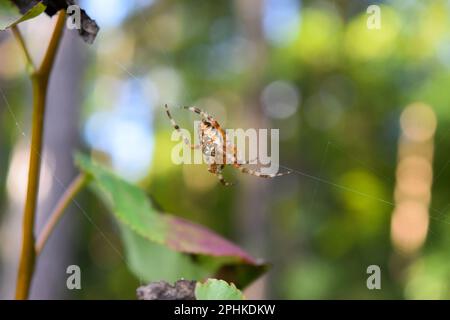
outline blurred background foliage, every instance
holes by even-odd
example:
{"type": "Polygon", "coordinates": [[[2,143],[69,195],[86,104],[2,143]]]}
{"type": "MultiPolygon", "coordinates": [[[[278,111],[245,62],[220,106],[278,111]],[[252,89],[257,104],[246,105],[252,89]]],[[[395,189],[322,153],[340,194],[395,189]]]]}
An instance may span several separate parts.
{"type": "MultiPolygon", "coordinates": [[[[272,264],[272,270],[247,290],[247,297],[292,299],[357,298],[450,298],[449,166],[448,151],[450,144],[450,5],[448,1],[359,1],[256,0],[216,1],[101,0],[81,3],[102,29],[92,47],[76,38],[76,68],[82,70],[77,86],[64,88],[68,92],[78,92],[80,117],[60,117],[61,123],[76,126],[81,147],[109,159],[112,167],[119,175],[142,186],[164,210],[206,225],[272,264]],[[183,105],[195,105],[213,114],[225,128],[280,128],[280,164],[297,171],[290,176],[264,181],[229,169],[225,172],[227,180],[239,182],[232,188],[223,188],[203,165],[174,165],[171,161],[171,127],[162,107],[167,102],[180,125],[192,131],[195,116],[178,108],[183,105]],[[408,128],[400,125],[403,111],[414,102],[431,112],[431,136],[426,146],[419,143],[413,150],[431,150],[433,177],[429,215],[417,225],[407,223],[405,229],[392,228],[393,213],[400,200],[395,191],[401,177],[397,167],[402,141],[408,138],[408,128]],[[382,272],[382,290],[368,290],[366,267],[379,264],[382,272]],[[367,6],[377,4],[381,9],[381,30],[367,28],[367,6]],[[396,241],[396,232],[417,244],[414,248],[396,241]]],[[[3,95],[0,99],[0,190],[2,254],[0,265],[3,283],[14,281],[9,275],[6,261],[15,261],[14,242],[8,215],[21,213],[10,203],[24,200],[26,158],[23,154],[29,128],[31,98],[22,55],[10,34],[3,31],[0,35],[0,83],[3,95]]],[[[81,265],[83,290],[63,293],[68,298],[134,298],[139,281],[130,272],[121,256],[114,248],[121,248],[118,229],[103,212],[105,208],[89,193],[85,191],[78,200],[89,220],[75,207],[70,214],[78,216],[69,263],[81,265]]],[[[43,16],[21,25],[36,57],[53,22],[47,17],[43,16]]],[[[42,190],[51,190],[55,179],[44,175],[42,190]]],[[[419,117],[412,129],[424,130],[419,117]]],[[[414,180],[408,182],[413,188],[422,182],[414,180]]],[[[6,298],[11,292],[0,292],[6,298]]]]}

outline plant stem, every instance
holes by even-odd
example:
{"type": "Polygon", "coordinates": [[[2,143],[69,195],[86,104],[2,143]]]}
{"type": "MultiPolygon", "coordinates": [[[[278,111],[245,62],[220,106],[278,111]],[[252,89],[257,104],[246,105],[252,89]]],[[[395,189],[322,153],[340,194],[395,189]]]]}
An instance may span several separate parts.
{"type": "Polygon", "coordinates": [[[17,25],[16,25],[11,28],[14,35],[22,50],[24,54],[31,72],[31,73],[35,72],[36,69],[30,54],[25,44],[25,42],[21,33],[17,25]]]}
{"type": "Polygon", "coordinates": [[[58,15],[57,21],[51,38],[45,55],[42,62],[38,72],[43,75],[47,76],[47,80],[53,66],[56,54],[60,41],[64,29],[65,21],[65,11],[61,10],[58,15]]]}
{"type": "Polygon", "coordinates": [[[27,299],[34,270],[35,264],[35,242],[34,233],[35,215],[37,203],[39,186],[39,178],[41,162],[42,141],[44,126],[45,107],[49,76],[52,68],[65,23],[65,13],[62,9],[58,16],[55,28],[53,33],[41,67],[31,74],[33,94],[32,136],[31,141],[30,156],[26,202],[23,216],[22,245],[22,249],[20,258],[16,288],[16,299],[27,299]]]}
{"type": "Polygon", "coordinates": [[[40,234],[36,242],[35,251],[37,257],[41,253],[49,237],[59,221],[63,214],[65,210],[68,206],[72,200],[83,188],[86,184],[88,180],[86,173],[80,173],[71,183],[67,188],[64,193],[59,200],[57,204],[51,214],[46,224],[40,234]]]}

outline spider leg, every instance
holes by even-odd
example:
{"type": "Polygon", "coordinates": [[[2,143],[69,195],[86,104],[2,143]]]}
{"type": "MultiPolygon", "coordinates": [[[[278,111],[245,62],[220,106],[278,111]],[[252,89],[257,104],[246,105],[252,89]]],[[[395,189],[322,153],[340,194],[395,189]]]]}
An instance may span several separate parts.
{"type": "Polygon", "coordinates": [[[221,172],[217,172],[216,175],[221,183],[222,185],[227,186],[231,186],[234,184],[226,181],[225,181],[221,172]]]}
{"type": "Polygon", "coordinates": [[[238,161],[237,157],[234,155],[232,155],[228,157],[229,162],[227,162],[228,164],[235,165],[235,164],[242,165],[255,164],[254,162],[258,159],[256,158],[255,158],[251,160],[243,160],[239,162],[238,161]]]}
{"type": "Polygon", "coordinates": [[[242,165],[251,164],[257,160],[258,159],[252,159],[254,160],[250,160],[246,161],[248,160],[243,160],[240,164],[242,165]]]}
{"type": "Polygon", "coordinates": [[[237,153],[237,149],[235,145],[228,145],[227,147],[227,152],[228,152],[229,149],[232,149],[232,154],[231,152],[227,153],[227,158],[227,160],[229,160],[228,164],[232,164],[232,165],[236,164],[240,165],[247,164],[254,164],[255,160],[256,162],[258,158],[255,158],[251,160],[243,160],[239,162],[238,161],[237,153]]]}
{"type": "Polygon", "coordinates": [[[202,110],[196,107],[194,107],[184,106],[183,108],[195,113],[199,114],[202,118],[205,118],[212,122],[217,122],[213,119],[214,118],[202,110]]]}
{"type": "Polygon", "coordinates": [[[283,173],[271,174],[264,174],[258,171],[254,170],[244,167],[241,164],[235,163],[232,165],[243,173],[249,174],[252,175],[259,177],[266,178],[272,178],[280,176],[288,175],[288,174],[292,173],[292,171],[288,171],[283,173]]]}
{"type": "Polygon", "coordinates": [[[171,114],[167,105],[168,104],[165,104],[165,108],[167,115],[169,118],[174,129],[178,131],[183,138],[184,143],[190,146],[192,150],[193,149],[199,149],[201,145],[197,144],[191,144],[189,140],[181,131],[179,126],[171,115],[171,114]]]}
{"type": "Polygon", "coordinates": [[[208,171],[216,175],[218,178],[221,184],[225,186],[229,186],[233,185],[233,184],[226,181],[225,180],[222,174],[222,170],[224,166],[224,165],[217,166],[217,164],[215,163],[211,163],[208,168],[208,171]]]}

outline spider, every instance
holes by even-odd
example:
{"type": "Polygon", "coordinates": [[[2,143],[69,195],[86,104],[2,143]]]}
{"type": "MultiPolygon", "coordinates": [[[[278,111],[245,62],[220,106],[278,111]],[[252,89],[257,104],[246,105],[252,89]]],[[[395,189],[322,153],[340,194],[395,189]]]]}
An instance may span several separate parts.
{"type": "Polygon", "coordinates": [[[196,107],[190,107],[186,106],[183,108],[200,115],[201,121],[198,128],[200,144],[196,145],[190,143],[189,139],[183,135],[179,126],[172,117],[167,104],[165,104],[165,109],[168,116],[174,129],[178,131],[183,138],[185,143],[191,147],[191,149],[201,149],[208,167],[208,171],[217,176],[222,185],[227,186],[233,185],[232,183],[226,182],[222,174],[225,165],[230,165],[244,173],[264,178],[272,178],[292,173],[289,171],[284,173],[270,174],[265,174],[242,166],[242,164],[249,164],[249,162],[238,163],[236,147],[226,140],[226,132],[213,117],[196,107]]]}

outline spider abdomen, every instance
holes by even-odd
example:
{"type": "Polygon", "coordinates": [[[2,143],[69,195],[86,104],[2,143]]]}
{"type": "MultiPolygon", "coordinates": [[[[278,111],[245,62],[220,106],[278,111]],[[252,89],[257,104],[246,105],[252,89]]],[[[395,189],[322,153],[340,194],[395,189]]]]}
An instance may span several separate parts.
{"type": "Polygon", "coordinates": [[[199,132],[200,140],[202,148],[202,152],[208,160],[214,161],[217,156],[223,153],[223,140],[220,132],[216,129],[203,123],[201,123],[199,127],[199,132]]]}

